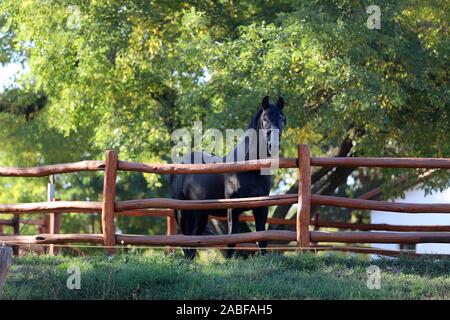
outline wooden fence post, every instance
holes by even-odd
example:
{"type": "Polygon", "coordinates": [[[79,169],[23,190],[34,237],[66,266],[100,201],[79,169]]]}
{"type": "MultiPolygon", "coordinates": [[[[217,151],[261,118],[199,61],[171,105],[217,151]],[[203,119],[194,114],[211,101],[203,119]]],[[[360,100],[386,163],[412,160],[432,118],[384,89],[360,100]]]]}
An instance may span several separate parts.
{"type": "Polygon", "coordinates": [[[309,145],[298,145],[298,160],[299,178],[298,197],[297,222],[296,228],[298,245],[301,249],[310,247],[310,236],[309,232],[310,216],[311,192],[311,177],[310,150],[309,145]]]}
{"type": "Polygon", "coordinates": [[[102,217],[102,228],[104,240],[104,245],[110,248],[106,248],[105,250],[107,254],[114,254],[116,249],[112,248],[116,244],[115,237],[115,224],[114,220],[115,206],[116,184],[118,157],[117,151],[113,150],[107,150],[105,154],[105,168],[104,179],[103,194],[102,217]]]}
{"type": "MultiPolygon", "coordinates": [[[[48,216],[48,224],[49,230],[48,230],[50,234],[59,234],[60,232],[60,214],[58,213],[50,213],[48,216]]],[[[49,202],[56,201],[55,196],[56,187],[55,180],[55,175],[51,175],[50,177],[49,175],[49,180],[47,188],[47,202],[49,202]]],[[[54,255],[58,253],[60,248],[56,248],[53,244],[50,244],[48,248],[48,252],[50,255],[54,255]]]]}
{"type": "Polygon", "coordinates": [[[176,235],[177,233],[177,227],[176,222],[173,215],[168,215],[167,218],[167,235],[176,235]]]}
{"type": "MultiPolygon", "coordinates": [[[[14,235],[20,235],[20,216],[17,214],[15,214],[12,220],[13,232],[14,235]]],[[[13,254],[16,256],[20,255],[19,254],[19,245],[14,245],[12,246],[13,254]]]]}
{"type": "Polygon", "coordinates": [[[10,266],[12,262],[12,252],[11,248],[2,246],[0,246],[0,299],[2,298],[3,288],[6,281],[6,278],[9,271],[10,266]]]}
{"type": "MultiPolygon", "coordinates": [[[[49,233],[52,234],[60,234],[61,224],[61,213],[50,213],[49,218],[49,233]]],[[[49,248],[49,253],[50,255],[54,255],[59,253],[59,248],[54,246],[55,245],[50,245],[49,248]]]]}
{"type": "MultiPolygon", "coordinates": [[[[167,235],[169,236],[178,234],[177,233],[177,227],[175,219],[173,214],[174,213],[170,214],[166,217],[167,221],[167,235]]],[[[174,252],[174,249],[171,247],[170,246],[167,250],[168,253],[170,253],[174,252]]]]}
{"type": "MultiPolygon", "coordinates": [[[[43,233],[45,233],[50,234],[51,226],[50,227],[51,221],[50,223],[51,218],[50,217],[50,213],[46,214],[45,215],[44,220],[45,222],[43,228],[43,233]]],[[[48,246],[44,251],[45,253],[49,253],[50,251],[50,246],[48,246]]]]}

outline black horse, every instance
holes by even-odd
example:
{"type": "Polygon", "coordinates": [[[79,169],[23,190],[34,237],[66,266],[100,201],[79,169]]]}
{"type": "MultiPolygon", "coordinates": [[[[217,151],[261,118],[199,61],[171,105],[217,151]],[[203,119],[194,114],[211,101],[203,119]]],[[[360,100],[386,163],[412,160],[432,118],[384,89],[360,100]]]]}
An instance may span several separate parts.
{"type": "MultiPolygon", "coordinates": [[[[183,174],[171,176],[172,194],[173,199],[189,200],[222,199],[264,196],[269,195],[271,184],[270,175],[262,174],[260,170],[234,173],[216,174],[183,174]]],[[[202,159],[202,163],[210,163],[215,161],[224,162],[250,160],[272,157],[275,142],[279,147],[281,135],[286,119],[282,111],[285,102],[280,96],[276,104],[271,104],[267,96],[262,99],[261,107],[253,116],[247,128],[246,133],[251,131],[258,133],[254,135],[244,135],[234,150],[223,158],[218,157],[204,152],[191,153],[183,157],[182,163],[192,163],[193,159],[202,159]]],[[[202,235],[208,222],[208,215],[221,216],[228,216],[229,225],[229,233],[236,233],[239,222],[239,214],[250,209],[244,208],[235,209],[201,210],[175,210],[175,218],[181,229],[183,235],[202,235]]],[[[252,208],[255,221],[256,231],[264,231],[268,213],[268,207],[252,208]]],[[[196,254],[196,249],[184,249],[185,257],[194,258],[196,254]]],[[[260,249],[267,248],[267,242],[262,241],[258,243],[260,249]]],[[[227,256],[231,257],[233,250],[229,249],[227,256]]],[[[229,248],[235,247],[230,245],[229,248]]]]}

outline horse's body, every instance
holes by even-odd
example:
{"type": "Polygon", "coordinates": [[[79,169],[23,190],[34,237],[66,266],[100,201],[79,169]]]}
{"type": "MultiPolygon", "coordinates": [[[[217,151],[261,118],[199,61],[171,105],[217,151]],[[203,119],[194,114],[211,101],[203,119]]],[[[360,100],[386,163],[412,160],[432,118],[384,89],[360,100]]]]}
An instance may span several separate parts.
{"type": "MultiPolygon", "coordinates": [[[[266,196],[270,193],[271,180],[269,175],[262,175],[260,170],[233,173],[215,174],[184,174],[171,176],[173,199],[187,200],[224,199],[266,196]]],[[[206,210],[176,210],[175,215],[184,235],[202,235],[208,222],[208,215],[221,216],[227,216],[231,213],[231,233],[237,233],[240,213],[251,210],[247,208],[236,208],[231,210],[224,209],[206,210]]],[[[182,163],[192,163],[192,159],[202,159],[202,163],[223,162],[231,160],[243,160],[238,155],[238,150],[245,150],[245,160],[250,160],[255,153],[259,160],[259,147],[269,148],[266,154],[270,156],[270,138],[265,139],[258,136],[256,142],[244,138],[232,152],[223,158],[218,157],[204,152],[188,154],[182,159],[182,163]]],[[[285,120],[282,110],[284,103],[281,97],[276,105],[269,103],[268,97],[264,97],[261,109],[253,117],[247,129],[262,130],[279,130],[280,136],[285,120]]],[[[268,207],[252,208],[255,221],[256,231],[264,231],[268,213],[268,207]]],[[[186,249],[185,253],[187,257],[194,258],[196,251],[192,249],[186,249]]],[[[263,249],[267,246],[267,242],[258,242],[259,247],[263,249]]],[[[229,250],[229,257],[233,251],[229,250]]]]}

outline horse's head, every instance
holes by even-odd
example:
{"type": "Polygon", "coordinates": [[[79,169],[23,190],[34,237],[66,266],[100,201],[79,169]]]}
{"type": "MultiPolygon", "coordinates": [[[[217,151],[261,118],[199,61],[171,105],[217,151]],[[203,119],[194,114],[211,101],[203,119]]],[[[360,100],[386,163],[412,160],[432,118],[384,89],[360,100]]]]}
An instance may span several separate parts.
{"type": "Polygon", "coordinates": [[[270,157],[273,153],[278,153],[280,144],[282,132],[284,127],[286,123],[286,118],[282,111],[284,106],[284,101],[282,97],[279,98],[276,104],[270,103],[268,95],[262,99],[261,108],[259,112],[259,116],[257,121],[257,125],[256,129],[264,133],[265,141],[267,145],[268,156],[270,157]]]}

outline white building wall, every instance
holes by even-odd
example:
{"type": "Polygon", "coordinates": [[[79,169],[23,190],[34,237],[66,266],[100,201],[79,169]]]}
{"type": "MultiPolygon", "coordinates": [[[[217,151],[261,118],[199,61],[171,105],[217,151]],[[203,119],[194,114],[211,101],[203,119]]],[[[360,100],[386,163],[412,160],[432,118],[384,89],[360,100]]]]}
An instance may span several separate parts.
{"type": "MultiPolygon", "coordinates": [[[[377,211],[371,211],[371,223],[383,223],[397,225],[450,225],[450,214],[413,214],[377,211]]],[[[450,188],[442,192],[435,192],[426,196],[424,190],[420,190],[419,187],[405,192],[405,199],[395,199],[395,202],[424,203],[450,203],[450,188]]],[[[417,244],[416,249],[416,253],[427,253],[450,254],[450,244],[445,244],[426,243],[422,244],[417,244]]],[[[374,244],[371,246],[378,248],[394,250],[399,250],[400,246],[397,244],[374,244]]]]}

